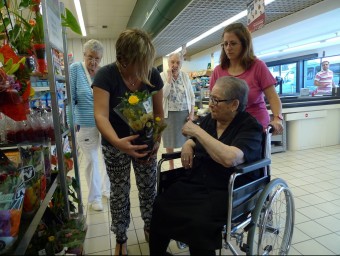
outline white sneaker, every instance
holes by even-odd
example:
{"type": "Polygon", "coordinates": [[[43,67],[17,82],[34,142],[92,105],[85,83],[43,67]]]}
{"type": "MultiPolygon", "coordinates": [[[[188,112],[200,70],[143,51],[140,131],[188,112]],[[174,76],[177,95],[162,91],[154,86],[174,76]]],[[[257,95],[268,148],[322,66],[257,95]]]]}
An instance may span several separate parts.
{"type": "Polygon", "coordinates": [[[102,211],[103,210],[103,206],[101,202],[99,201],[94,201],[96,202],[92,203],[92,205],[91,205],[93,210],[98,211],[102,211]]]}
{"type": "Polygon", "coordinates": [[[108,198],[106,199],[110,199],[110,192],[104,192],[103,191],[102,196],[108,198]]]}

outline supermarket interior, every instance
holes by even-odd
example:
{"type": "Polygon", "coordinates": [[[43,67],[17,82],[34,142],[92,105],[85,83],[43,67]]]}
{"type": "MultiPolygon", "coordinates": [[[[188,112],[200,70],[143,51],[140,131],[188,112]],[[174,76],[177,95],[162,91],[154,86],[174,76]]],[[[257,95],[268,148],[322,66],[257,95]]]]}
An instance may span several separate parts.
{"type": "MultiPolygon", "coordinates": [[[[340,22],[340,1],[328,0],[123,0],[7,0],[0,3],[0,255],[159,255],[156,241],[171,240],[166,248],[167,255],[252,255],[340,255],[340,22]],[[166,228],[173,220],[158,220],[152,212],[174,212],[179,209],[187,209],[196,202],[187,203],[186,198],[198,200],[200,210],[195,217],[188,210],[185,224],[179,222],[166,230],[151,225],[162,222],[166,228]],[[198,163],[216,167],[216,173],[223,172],[225,207],[213,208],[217,185],[209,182],[217,177],[200,167],[198,163]],[[182,182],[193,190],[190,178],[205,189],[190,191],[185,199],[167,196],[165,188],[172,189],[182,182]],[[224,224],[218,226],[218,240],[213,248],[205,224],[216,221],[223,208],[224,224]],[[232,130],[245,114],[256,122],[257,131],[246,128],[232,130]],[[253,181],[242,188],[231,181],[233,177],[246,177],[250,172],[253,181]],[[226,89],[233,80],[217,79],[226,76],[236,77],[234,87],[236,92],[226,89]],[[247,92],[241,95],[241,81],[248,83],[247,92]],[[181,229],[201,221],[197,230],[181,229]],[[252,143],[262,147],[261,153],[254,153],[252,143]],[[247,95],[248,105],[242,103],[243,95],[247,95]],[[266,134],[268,126],[274,127],[274,132],[266,134]],[[187,242],[176,240],[188,234],[187,242]],[[196,169],[205,174],[193,174],[196,169]],[[175,181],[171,185],[166,176],[175,181]],[[226,130],[235,134],[228,137],[226,130]]],[[[172,217],[183,221],[181,213],[172,217]]]]}

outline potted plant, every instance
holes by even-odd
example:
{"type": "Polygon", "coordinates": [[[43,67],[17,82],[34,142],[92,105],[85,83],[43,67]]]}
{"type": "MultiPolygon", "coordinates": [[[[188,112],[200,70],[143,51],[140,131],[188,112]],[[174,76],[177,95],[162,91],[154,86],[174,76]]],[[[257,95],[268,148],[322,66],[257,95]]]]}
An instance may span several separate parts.
{"type": "MultiPolygon", "coordinates": [[[[6,39],[19,55],[25,55],[28,60],[28,55],[35,54],[38,60],[38,63],[40,67],[39,72],[43,73],[47,72],[47,68],[45,56],[45,46],[43,17],[40,11],[41,0],[12,0],[9,7],[8,2],[0,1],[0,16],[2,23],[0,26],[0,39],[6,39]]],[[[80,26],[71,11],[66,8],[66,12],[65,15],[61,15],[62,23],[61,25],[69,28],[76,33],[81,34],[80,26]]],[[[32,67],[30,71],[34,71],[32,67]]]]}

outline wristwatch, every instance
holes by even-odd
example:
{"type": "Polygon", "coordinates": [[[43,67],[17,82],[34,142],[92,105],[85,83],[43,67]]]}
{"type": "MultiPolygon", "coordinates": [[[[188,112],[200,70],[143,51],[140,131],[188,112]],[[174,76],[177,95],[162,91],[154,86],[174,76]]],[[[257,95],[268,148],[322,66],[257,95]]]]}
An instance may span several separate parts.
{"type": "Polygon", "coordinates": [[[282,114],[278,114],[280,115],[274,115],[274,117],[276,117],[281,120],[283,120],[283,118],[282,114]]]}

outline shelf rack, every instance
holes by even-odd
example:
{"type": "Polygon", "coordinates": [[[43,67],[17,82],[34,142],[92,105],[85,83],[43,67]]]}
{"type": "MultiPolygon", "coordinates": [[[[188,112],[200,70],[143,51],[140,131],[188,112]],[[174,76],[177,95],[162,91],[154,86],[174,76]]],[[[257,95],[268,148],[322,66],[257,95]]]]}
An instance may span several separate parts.
{"type": "MultiPolygon", "coordinates": [[[[45,197],[37,211],[31,220],[21,220],[20,233],[14,247],[10,250],[9,254],[20,255],[24,255],[30,242],[49,203],[52,198],[57,186],[60,186],[65,207],[64,211],[67,219],[71,219],[68,198],[68,192],[63,155],[64,138],[70,137],[72,145],[76,145],[75,136],[75,132],[73,122],[73,111],[71,101],[71,94],[69,78],[67,48],[66,28],[61,26],[61,12],[65,13],[64,4],[56,0],[52,2],[49,0],[41,0],[44,29],[44,33],[46,52],[46,56],[48,67],[48,74],[39,75],[43,79],[47,79],[49,83],[49,87],[34,87],[36,92],[46,91],[50,92],[51,96],[52,113],[55,135],[55,143],[58,159],[58,167],[59,173],[50,186],[45,197]],[[63,122],[59,114],[59,110],[57,88],[56,82],[62,82],[66,84],[65,92],[68,96],[64,102],[69,105],[71,118],[69,128],[62,132],[59,125],[63,122]],[[53,49],[63,53],[65,72],[65,76],[57,74],[55,69],[53,55],[53,49]],[[62,44],[58,44],[58,40],[62,40],[62,44]],[[60,38],[59,35],[59,27],[60,29],[60,38]]],[[[79,200],[78,207],[78,218],[83,218],[83,205],[81,195],[79,169],[77,154],[77,150],[73,147],[72,154],[74,165],[75,180],[78,184],[77,195],[79,200]]],[[[12,145],[8,145],[0,144],[1,149],[11,149],[16,148],[12,145]]],[[[33,77],[38,74],[32,74],[33,77]]]]}

